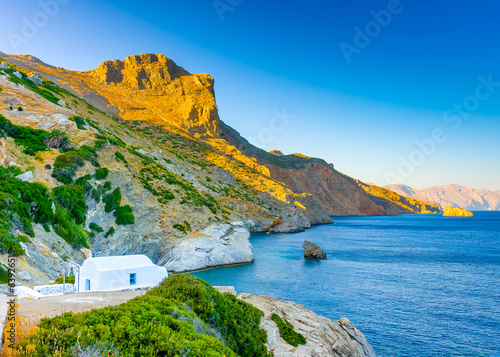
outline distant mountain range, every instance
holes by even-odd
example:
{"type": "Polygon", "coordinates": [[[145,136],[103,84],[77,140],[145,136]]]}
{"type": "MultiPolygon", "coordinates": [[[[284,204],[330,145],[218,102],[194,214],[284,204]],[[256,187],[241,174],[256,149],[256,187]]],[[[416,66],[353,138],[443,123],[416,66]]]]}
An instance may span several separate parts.
{"type": "Polygon", "coordinates": [[[384,186],[388,189],[397,192],[398,194],[424,201],[439,204],[443,209],[447,206],[459,207],[468,210],[500,210],[500,191],[491,191],[484,189],[475,189],[454,184],[427,188],[419,190],[413,188],[405,185],[399,185],[395,184],[384,186]]]}

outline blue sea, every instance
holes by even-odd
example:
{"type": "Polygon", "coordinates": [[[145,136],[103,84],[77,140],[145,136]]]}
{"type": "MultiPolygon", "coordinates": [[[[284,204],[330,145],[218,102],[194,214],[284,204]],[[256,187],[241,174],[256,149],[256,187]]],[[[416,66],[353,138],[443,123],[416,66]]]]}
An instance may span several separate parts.
{"type": "Polygon", "coordinates": [[[378,356],[433,356],[472,356],[477,357],[500,356],[500,212],[476,212],[473,218],[446,218],[439,215],[407,215],[395,217],[334,217],[335,225],[317,226],[300,234],[256,234],[251,237],[255,259],[254,264],[209,270],[193,274],[215,285],[234,285],[238,292],[268,295],[299,303],[332,320],[347,317],[363,332],[378,356]],[[305,239],[315,242],[325,250],[328,256],[328,261],[304,260],[301,244],[305,239]]]}

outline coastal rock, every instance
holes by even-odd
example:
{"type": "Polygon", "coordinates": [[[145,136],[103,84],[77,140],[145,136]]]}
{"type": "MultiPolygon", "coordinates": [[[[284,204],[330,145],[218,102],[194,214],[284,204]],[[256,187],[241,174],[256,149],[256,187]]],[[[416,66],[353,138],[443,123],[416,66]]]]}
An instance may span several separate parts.
{"type": "Polygon", "coordinates": [[[445,217],[472,217],[474,216],[473,213],[461,208],[451,207],[446,207],[443,215],[445,217]]]}
{"type": "Polygon", "coordinates": [[[326,253],[316,244],[312,242],[305,240],[304,241],[302,245],[304,249],[304,256],[305,258],[326,260],[327,258],[326,253]]]}
{"type": "Polygon", "coordinates": [[[231,224],[215,224],[192,236],[182,239],[171,251],[165,266],[168,271],[177,272],[183,272],[199,270],[213,267],[243,263],[249,263],[253,262],[252,246],[249,241],[250,233],[243,223],[238,222],[231,224]]]}
{"type": "Polygon", "coordinates": [[[335,322],[317,315],[312,311],[301,305],[291,302],[278,300],[277,298],[240,293],[238,298],[249,303],[264,312],[264,316],[261,321],[261,326],[267,333],[268,339],[267,343],[268,351],[273,352],[275,357],[296,357],[300,356],[317,357],[321,356],[344,357],[374,357],[375,353],[363,334],[345,317],[335,322]],[[302,334],[306,339],[306,344],[294,347],[286,343],[281,337],[277,325],[271,318],[274,312],[291,323],[296,331],[302,334]]]}

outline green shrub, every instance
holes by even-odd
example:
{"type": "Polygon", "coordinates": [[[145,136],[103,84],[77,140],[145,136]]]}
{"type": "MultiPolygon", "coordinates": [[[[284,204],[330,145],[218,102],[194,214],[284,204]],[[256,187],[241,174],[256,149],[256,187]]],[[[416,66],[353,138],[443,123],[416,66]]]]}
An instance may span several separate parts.
{"type": "Polygon", "coordinates": [[[4,132],[9,136],[15,139],[15,143],[19,145],[24,147],[23,153],[33,156],[38,152],[43,151],[47,151],[49,148],[45,145],[44,140],[45,136],[49,133],[47,131],[39,129],[35,129],[28,127],[15,125],[9,120],[0,114],[0,130],[4,132]]]}
{"type": "Polygon", "coordinates": [[[107,191],[111,190],[112,186],[110,181],[106,181],[103,186],[103,192],[107,192],[107,191]]]}
{"type": "Polygon", "coordinates": [[[106,232],[105,237],[106,238],[107,238],[113,234],[115,233],[115,231],[114,227],[110,227],[108,231],[106,232]]]}
{"type": "Polygon", "coordinates": [[[128,163],[124,156],[120,152],[116,151],[118,152],[115,152],[115,157],[119,160],[120,160],[126,164],[128,163]]]}
{"type": "Polygon", "coordinates": [[[173,229],[174,228],[184,233],[188,233],[186,232],[191,231],[191,227],[189,222],[185,221],[184,220],[184,224],[180,224],[178,223],[173,225],[173,229]]]}
{"type": "Polygon", "coordinates": [[[119,225],[125,225],[134,224],[135,222],[135,216],[134,216],[132,208],[128,205],[124,206],[121,206],[116,209],[114,213],[114,215],[116,218],[116,224],[119,225]]]}
{"type": "Polygon", "coordinates": [[[21,235],[15,236],[10,231],[13,226],[17,229],[22,231],[29,236],[34,236],[33,223],[47,224],[51,222],[53,217],[52,208],[52,203],[47,187],[40,183],[23,182],[14,177],[23,172],[15,166],[7,167],[0,166],[0,252],[7,253],[11,248],[16,256],[25,253],[18,242],[30,242],[21,235]]]}
{"type": "Polygon", "coordinates": [[[107,307],[77,314],[68,313],[52,318],[42,319],[38,330],[17,346],[22,353],[28,345],[36,346],[28,355],[33,357],[50,356],[56,350],[60,356],[71,356],[73,347],[78,345],[87,350],[93,346],[106,346],[109,356],[162,356],[251,357],[269,356],[265,347],[266,333],[259,328],[260,320],[263,315],[261,311],[229,294],[221,294],[207,283],[188,275],[175,275],[144,295],[117,306],[107,307]]]}
{"type": "Polygon", "coordinates": [[[1,263],[0,264],[0,284],[5,284],[9,283],[9,271],[8,267],[1,263]]]}
{"type": "Polygon", "coordinates": [[[73,121],[77,124],[77,128],[81,130],[86,130],[86,126],[85,128],[86,123],[84,119],[85,118],[83,118],[79,116],[73,116],[68,119],[72,121],[73,121]]]}
{"type": "Polygon", "coordinates": [[[97,169],[94,176],[96,179],[97,180],[103,180],[107,178],[109,173],[109,169],[107,168],[99,168],[101,169],[97,169]]]}
{"type": "MultiPolygon", "coordinates": [[[[65,283],[68,284],[74,284],[75,282],[75,276],[66,276],[65,279],[65,283]]],[[[57,278],[56,279],[53,283],[49,284],[51,285],[60,284],[63,284],[63,277],[61,276],[57,278]]]]}
{"type": "Polygon", "coordinates": [[[108,194],[103,197],[103,201],[105,204],[105,212],[109,213],[115,210],[119,207],[120,207],[122,196],[121,192],[119,187],[117,187],[112,193],[108,194]]]}
{"type": "Polygon", "coordinates": [[[86,145],[82,145],[78,150],[71,148],[61,150],[62,154],[57,157],[54,163],[52,176],[61,182],[67,184],[71,184],[78,168],[83,166],[85,161],[89,161],[95,165],[98,164],[96,159],[97,155],[95,149],[92,148],[86,145]]]}
{"type": "Polygon", "coordinates": [[[9,231],[3,228],[0,228],[0,251],[4,253],[9,253],[15,256],[19,256],[25,253],[19,242],[13,234],[9,231]]]}
{"type": "Polygon", "coordinates": [[[54,217],[54,229],[55,233],[65,240],[69,244],[76,248],[81,247],[90,248],[90,245],[88,241],[87,232],[80,226],[74,223],[74,218],[63,208],[57,205],[56,210],[54,217]]]}
{"type": "Polygon", "coordinates": [[[88,207],[85,201],[85,190],[82,185],[74,184],[76,185],[60,186],[53,188],[53,194],[54,202],[58,205],[65,209],[71,216],[74,222],[78,225],[85,223],[85,214],[88,207]]]}
{"type": "Polygon", "coordinates": [[[103,232],[103,231],[102,227],[101,227],[95,223],[93,222],[89,224],[89,228],[93,231],[99,233],[103,232]]]}
{"type": "Polygon", "coordinates": [[[71,145],[68,134],[57,129],[56,129],[47,134],[44,138],[44,142],[48,147],[56,149],[67,148],[71,145]]]}
{"type": "Polygon", "coordinates": [[[300,345],[305,345],[306,341],[305,337],[299,333],[295,331],[293,326],[290,322],[285,319],[283,319],[274,312],[271,317],[273,321],[277,324],[281,337],[289,344],[297,348],[300,345]]]}
{"type": "Polygon", "coordinates": [[[62,89],[51,82],[44,80],[41,85],[37,85],[29,79],[23,71],[16,67],[12,66],[14,68],[9,68],[4,70],[9,77],[9,81],[26,86],[29,89],[40,95],[44,98],[57,105],[59,105],[59,100],[52,92],[56,92],[58,91],[55,87],[59,88],[59,91],[62,92],[62,89]],[[19,78],[13,74],[15,70],[21,72],[22,78],[19,78]]]}

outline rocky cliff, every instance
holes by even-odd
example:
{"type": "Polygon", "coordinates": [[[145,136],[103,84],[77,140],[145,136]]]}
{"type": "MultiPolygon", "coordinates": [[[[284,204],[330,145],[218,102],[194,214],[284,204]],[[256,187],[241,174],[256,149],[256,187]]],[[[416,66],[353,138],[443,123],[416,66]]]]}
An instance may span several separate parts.
{"type": "Polygon", "coordinates": [[[251,145],[234,130],[219,120],[214,93],[214,80],[207,74],[190,74],[165,56],[146,54],[103,63],[94,71],[76,72],[48,65],[31,56],[3,56],[0,71],[0,111],[4,128],[0,145],[0,164],[32,172],[35,181],[50,190],[54,212],[46,215],[43,222],[33,221],[33,229],[6,227],[10,242],[23,247],[27,272],[35,279],[46,274],[46,280],[54,279],[63,263],[71,259],[81,261],[88,255],[146,254],[157,263],[182,271],[253,261],[247,232],[300,232],[314,224],[331,223],[331,215],[423,213],[425,205],[413,204],[393,193],[388,197],[367,192],[363,184],[338,172],[324,160],[297,155],[278,155],[266,152],[251,145]],[[63,146],[49,148],[39,141],[48,134],[66,138],[63,146]],[[59,197],[67,189],[81,194],[80,207],[74,207],[68,199],[59,197]],[[71,216],[73,211],[84,213],[78,220],[71,216]],[[36,140],[23,140],[25,134],[36,140]],[[37,140],[38,147],[29,146],[37,140]],[[15,129],[25,127],[35,131],[15,129]]]}
{"type": "Polygon", "coordinates": [[[388,185],[387,188],[396,192],[401,195],[427,202],[431,202],[439,205],[443,208],[449,206],[463,207],[467,210],[500,210],[500,191],[495,192],[484,189],[475,189],[458,185],[452,184],[448,185],[427,188],[419,190],[413,188],[405,185],[388,185]]]}
{"type": "Polygon", "coordinates": [[[237,296],[238,298],[251,304],[265,313],[261,323],[261,328],[267,332],[268,339],[267,343],[268,351],[272,351],[274,357],[296,357],[300,356],[317,357],[323,356],[340,357],[375,357],[375,353],[363,334],[346,318],[342,318],[336,322],[317,315],[312,311],[301,305],[267,296],[260,296],[242,293],[237,296]],[[292,324],[295,330],[305,337],[306,343],[297,347],[289,345],[280,335],[277,325],[270,317],[275,313],[292,324]]]}

